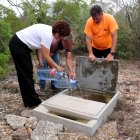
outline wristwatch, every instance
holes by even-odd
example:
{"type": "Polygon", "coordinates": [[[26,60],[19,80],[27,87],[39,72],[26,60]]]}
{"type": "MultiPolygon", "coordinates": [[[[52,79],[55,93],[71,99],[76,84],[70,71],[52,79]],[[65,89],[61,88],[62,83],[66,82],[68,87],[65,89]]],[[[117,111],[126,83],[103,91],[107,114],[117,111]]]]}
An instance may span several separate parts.
{"type": "Polygon", "coordinates": [[[110,52],[110,53],[113,57],[115,54],[115,52],[110,52]]]}

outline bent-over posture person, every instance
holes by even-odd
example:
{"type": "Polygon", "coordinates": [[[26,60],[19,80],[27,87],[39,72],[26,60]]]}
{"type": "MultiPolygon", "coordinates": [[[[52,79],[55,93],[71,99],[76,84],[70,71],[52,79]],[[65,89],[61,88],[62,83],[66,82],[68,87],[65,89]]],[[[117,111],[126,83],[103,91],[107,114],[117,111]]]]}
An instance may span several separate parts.
{"type": "Polygon", "coordinates": [[[10,51],[14,61],[17,73],[18,80],[21,93],[25,108],[26,107],[33,107],[38,105],[42,102],[41,101],[38,95],[35,90],[34,86],[33,73],[33,66],[31,58],[31,51],[34,50],[41,48],[43,57],[47,62],[49,65],[55,68],[59,71],[63,71],[63,68],[54,62],[50,56],[50,47],[52,43],[53,37],[57,39],[61,39],[70,34],[70,27],[68,23],[64,21],[58,21],[52,26],[51,26],[43,24],[35,24],[26,28],[15,33],[11,39],[9,45],[10,51]]]}
{"type": "Polygon", "coordinates": [[[111,15],[107,13],[104,13],[101,7],[97,5],[94,5],[90,10],[90,16],[91,16],[87,21],[84,31],[84,32],[86,35],[86,44],[89,54],[89,60],[92,61],[93,61],[97,58],[95,57],[102,58],[107,58],[105,59],[109,62],[113,60],[116,48],[117,42],[117,34],[118,26],[116,21],[114,17],[111,15]]]}
{"type": "MultiPolygon", "coordinates": [[[[64,50],[65,50],[66,58],[66,64],[68,69],[69,75],[69,77],[77,78],[75,77],[75,73],[72,66],[72,56],[71,56],[72,54],[71,53],[73,45],[73,38],[71,32],[70,35],[64,38],[59,39],[53,38],[53,39],[50,50],[50,55],[51,57],[54,61],[55,62],[59,65],[60,65],[59,51],[64,50]]],[[[41,54],[38,52],[42,50],[38,50],[37,53],[38,57],[38,61],[41,69],[45,69],[48,68],[48,64],[45,60],[44,57],[42,60],[42,56],[38,56],[41,54]]],[[[39,81],[40,89],[41,91],[45,91],[45,85],[46,81],[45,80],[41,80],[39,81]]],[[[55,86],[55,81],[51,81],[51,88],[54,90],[58,89],[55,86]]]]}

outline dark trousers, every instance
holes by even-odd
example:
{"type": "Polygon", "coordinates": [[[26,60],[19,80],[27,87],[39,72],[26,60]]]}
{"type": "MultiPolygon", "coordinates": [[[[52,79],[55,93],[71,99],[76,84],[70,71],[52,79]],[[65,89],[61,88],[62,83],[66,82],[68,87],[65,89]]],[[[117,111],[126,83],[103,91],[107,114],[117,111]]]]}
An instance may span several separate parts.
{"type": "Polygon", "coordinates": [[[33,67],[31,57],[31,49],[29,49],[27,45],[22,42],[17,36],[18,35],[14,35],[11,39],[9,45],[10,51],[14,61],[17,73],[18,80],[21,93],[22,97],[25,107],[31,107],[39,105],[41,102],[38,95],[35,91],[34,85],[33,74],[33,67]]]}
{"type": "Polygon", "coordinates": [[[95,48],[92,48],[93,52],[93,55],[94,53],[95,57],[100,58],[106,58],[107,56],[110,52],[111,48],[110,48],[103,50],[99,50],[95,48]]]}

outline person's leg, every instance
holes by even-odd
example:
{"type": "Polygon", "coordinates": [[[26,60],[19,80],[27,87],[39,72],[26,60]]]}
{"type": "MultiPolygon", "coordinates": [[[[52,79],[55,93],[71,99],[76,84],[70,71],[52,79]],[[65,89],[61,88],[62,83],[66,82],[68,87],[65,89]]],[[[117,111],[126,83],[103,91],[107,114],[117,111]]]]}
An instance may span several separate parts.
{"type": "Polygon", "coordinates": [[[60,65],[60,61],[59,52],[57,51],[55,51],[52,56],[52,59],[59,65],[60,65]]]}
{"type": "MultiPolygon", "coordinates": [[[[40,90],[40,91],[44,91],[45,90],[45,86],[46,80],[39,80],[40,90]]],[[[48,65],[46,61],[44,59],[42,60],[43,66],[42,70],[43,69],[48,69],[48,65]]]]}
{"type": "MultiPolygon", "coordinates": [[[[60,64],[59,52],[57,51],[55,51],[52,56],[52,58],[59,66],[60,64]]],[[[55,81],[51,81],[51,88],[54,90],[56,90],[55,83],[55,81]]]]}
{"type": "Polygon", "coordinates": [[[23,43],[16,37],[18,36],[14,36],[14,38],[12,38],[9,45],[10,51],[14,61],[17,72],[17,75],[20,89],[22,97],[25,107],[31,107],[39,105],[41,102],[38,95],[35,91],[34,85],[33,74],[33,67],[31,59],[31,55],[30,54],[31,50],[23,43]]]}

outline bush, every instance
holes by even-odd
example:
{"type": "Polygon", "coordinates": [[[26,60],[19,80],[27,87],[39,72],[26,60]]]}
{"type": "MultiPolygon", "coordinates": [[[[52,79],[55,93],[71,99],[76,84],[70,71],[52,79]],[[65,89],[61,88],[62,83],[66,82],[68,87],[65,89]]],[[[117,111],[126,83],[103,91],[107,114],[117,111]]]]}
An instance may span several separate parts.
{"type": "Polygon", "coordinates": [[[9,24],[1,20],[0,21],[0,52],[2,53],[6,53],[8,46],[9,41],[11,34],[11,30],[9,29],[11,29],[9,24]]]}
{"type": "Polygon", "coordinates": [[[1,53],[0,54],[0,78],[5,78],[8,71],[7,66],[8,68],[9,56],[9,55],[1,53]]]}
{"type": "Polygon", "coordinates": [[[11,33],[11,32],[10,28],[11,29],[8,23],[7,23],[2,20],[0,20],[0,28],[1,26],[0,31],[0,77],[2,78],[6,77],[7,71],[8,73],[8,69],[7,66],[8,68],[9,54],[9,50],[8,46],[11,33]]]}
{"type": "Polygon", "coordinates": [[[133,44],[133,39],[135,38],[133,34],[131,29],[126,25],[121,25],[119,26],[118,37],[118,41],[117,50],[117,54],[119,58],[128,59],[130,59],[134,56],[136,47],[135,46],[134,42],[133,44]]]}

